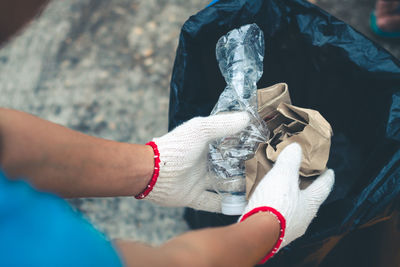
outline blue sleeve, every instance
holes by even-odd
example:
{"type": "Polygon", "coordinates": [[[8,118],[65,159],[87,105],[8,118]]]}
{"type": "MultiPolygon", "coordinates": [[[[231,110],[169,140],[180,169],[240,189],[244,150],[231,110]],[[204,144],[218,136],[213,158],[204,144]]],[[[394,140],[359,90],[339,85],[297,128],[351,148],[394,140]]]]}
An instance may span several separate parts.
{"type": "Polygon", "coordinates": [[[36,191],[27,183],[23,181],[9,181],[0,170],[0,266],[119,266],[123,266],[116,251],[108,240],[78,213],[73,211],[65,201],[53,195],[36,191]]]}

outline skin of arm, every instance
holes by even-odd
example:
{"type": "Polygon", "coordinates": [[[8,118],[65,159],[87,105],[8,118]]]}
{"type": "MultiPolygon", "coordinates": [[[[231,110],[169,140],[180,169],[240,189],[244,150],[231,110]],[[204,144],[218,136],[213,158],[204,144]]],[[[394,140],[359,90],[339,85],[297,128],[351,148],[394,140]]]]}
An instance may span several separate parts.
{"type": "Polygon", "coordinates": [[[150,146],[116,142],[86,135],[28,114],[23,112],[8,109],[0,108],[0,167],[12,178],[27,178],[34,186],[40,190],[53,192],[63,197],[135,196],[143,190],[151,178],[154,167],[154,153],[150,146]]]}
{"type": "Polygon", "coordinates": [[[125,264],[130,267],[139,266],[237,266],[254,266],[272,249],[278,239],[280,227],[277,219],[271,214],[267,212],[261,212],[253,215],[244,221],[240,223],[228,226],[194,231],[186,233],[171,240],[159,247],[152,247],[138,243],[126,241],[117,241],[116,245],[125,264]]]}
{"type": "MultiPolygon", "coordinates": [[[[130,196],[139,194],[148,183],[152,176],[154,165],[154,153],[150,146],[120,143],[89,136],[19,111],[0,108],[0,166],[12,177],[27,177],[38,189],[54,192],[64,197],[123,196],[130,196]]],[[[117,241],[116,246],[122,259],[127,266],[253,266],[271,250],[278,238],[280,226],[277,220],[273,215],[264,212],[253,215],[241,223],[224,227],[214,228],[189,232],[173,239],[159,247],[152,247],[135,242],[125,241],[117,241]]]]}

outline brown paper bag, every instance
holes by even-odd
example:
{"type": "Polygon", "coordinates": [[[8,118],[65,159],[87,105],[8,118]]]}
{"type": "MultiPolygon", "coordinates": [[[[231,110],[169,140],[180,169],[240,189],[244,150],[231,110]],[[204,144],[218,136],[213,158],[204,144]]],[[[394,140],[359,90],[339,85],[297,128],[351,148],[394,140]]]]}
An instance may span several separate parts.
{"type": "Polygon", "coordinates": [[[267,158],[273,162],[275,162],[281,151],[289,144],[295,142],[299,143],[302,147],[303,153],[302,161],[300,171],[300,175],[307,177],[318,175],[322,173],[326,168],[326,164],[328,160],[330,148],[330,141],[332,134],[332,130],[330,125],[322,116],[318,111],[296,107],[292,105],[281,103],[277,110],[279,114],[276,117],[284,118],[285,122],[273,130],[272,138],[268,141],[268,145],[266,149],[267,158]]]}
{"type": "MultiPolygon", "coordinates": [[[[281,151],[289,144],[295,142],[299,143],[302,147],[303,155],[300,171],[300,175],[304,177],[309,177],[321,174],[326,168],[326,164],[328,160],[332,133],[331,127],[318,111],[296,107],[287,103],[281,102],[276,109],[275,116],[267,121],[267,126],[271,132],[271,138],[265,143],[259,145],[253,158],[246,161],[246,196],[249,198],[258,183],[272,167],[281,151]]],[[[262,99],[259,97],[259,107],[263,107],[262,99]]]]}
{"type": "Polygon", "coordinates": [[[258,106],[258,112],[261,118],[267,119],[271,118],[275,116],[278,105],[282,102],[286,103],[291,104],[291,102],[287,84],[285,83],[279,83],[272,86],[262,89],[257,90],[258,106]]]}
{"type": "MultiPolygon", "coordinates": [[[[269,87],[257,90],[258,108],[258,112],[260,117],[267,121],[277,115],[277,109],[280,103],[284,103],[291,104],[291,102],[288,87],[286,83],[279,83],[269,87]]],[[[270,164],[266,158],[266,144],[260,144],[255,154],[254,158],[249,160],[245,162],[246,174],[246,195],[249,196],[251,190],[256,182],[256,177],[259,177],[266,173],[271,169],[270,164]],[[258,161],[253,159],[257,158],[258,161]]]]}

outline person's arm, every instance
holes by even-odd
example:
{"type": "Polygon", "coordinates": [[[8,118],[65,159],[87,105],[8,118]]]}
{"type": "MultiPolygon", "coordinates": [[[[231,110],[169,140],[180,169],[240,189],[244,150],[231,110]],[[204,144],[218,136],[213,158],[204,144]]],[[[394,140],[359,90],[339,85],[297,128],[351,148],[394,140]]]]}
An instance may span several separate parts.
{"type": "Polygon", "coordinates": [[[139,194],[148,183],[152,175],[154,166],[153,151],[150,146],[122,143],[107,140],[86,135],[69,129],[23,112],[0,108],[0,165],[11,178],[26,178],[41,190],[54,192],[64,197],[126,196],[133,196],[139,194]]]}
{"type": "Polygon", "coordinates": [[[23,112],[0,108],[0,167],[4,169],[9,176],[13,178],[23,177],[32,183],[40,190],[53,192],[65,197],[137,196],[164,206],[185,206],[197,209],[216,212],[220,211],[220,196],[214,192],[210,192],[206,189],[211,188],[210,181],[207,177],[207,156],[208,144],[214,139],[235,134],[245,128],[249,122],[249,115],[244,112],[236,112],[206,117],[196,117],[186,122],[167,134],[153,140],[154,152],[152,146],[121,143],[89,136],[41,119],[23,112]]]}
{"type": "Polygon", "coordinates": [[[224,227],[214,228],[189,232],[173,239],[159,247],[151,247],[143,244],[126,241],[117,241],[116,244],[122,258],[127,266],[225,266],[254,266],[272,249],[278,238],[280,226],[278,221],[274,216],[267,212],[261,212],[250,217],[246,220],[240,223],[224,227]]]}
{"type": "Polygon", "coordinates": [[[3,254],[0,258],[0,266],[66,266],[122,266],[124,262],[126,266],[231,266],[253,266],[276,242],[279,230],[279,223],[273,216],[268,213],[255,214],[246,221],[230,226],[189,232],[173,239],[158,247],[153,247],[135,242],[123,241],[118,241],[113,244],[81,215],[75,211],[63,200],[51,194],[36,191],[24,181],[10,181],[0,172],[0,234],[1,238],[0,250],[3,254]],[[41,248],[35,250],[35,246],[41,248]]]}

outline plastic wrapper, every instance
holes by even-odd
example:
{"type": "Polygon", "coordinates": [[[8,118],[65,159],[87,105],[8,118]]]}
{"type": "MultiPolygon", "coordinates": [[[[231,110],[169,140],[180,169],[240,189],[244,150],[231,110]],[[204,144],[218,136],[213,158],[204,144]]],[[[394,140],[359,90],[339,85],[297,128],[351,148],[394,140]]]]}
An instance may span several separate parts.
{"type": "Polygon", "coordinates": [[[262,32],[256,24],[249,24],[233,30],[228,33],[219,39],[216,46],[216,55],[220,70],[225,79],[227,86],[220,96],[218,101],[211,113],[211,115],[223,112],[245,111],[249,113],[251,120],[249,126],[241,132],[235,135],[222,138],[211,143],[209,147],[209,171],[215,179],[215,189],[218,193],[223,194],[222,207],[222,213],[236,215],[241,214],[240,208],[236,211],[226,211],[224,204],[227,201],[234,202],[230,204],[245,204],[245,161],[253,156],[258,143],[265,141],[268,136],[268,131],[266,125],[260,118],[257,111],[257,81],[261,78],[263,71],[264,45],[264,37],[262,32]]]}

